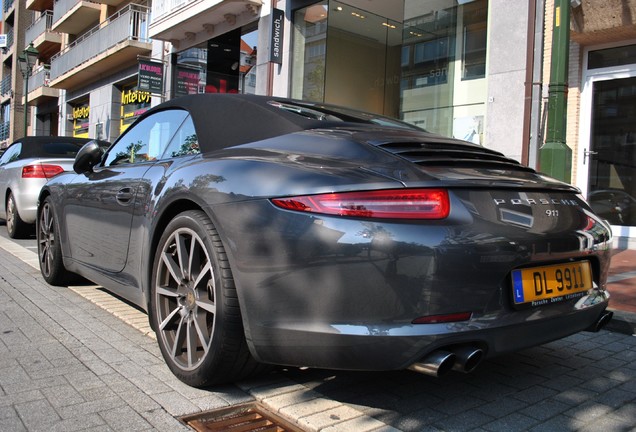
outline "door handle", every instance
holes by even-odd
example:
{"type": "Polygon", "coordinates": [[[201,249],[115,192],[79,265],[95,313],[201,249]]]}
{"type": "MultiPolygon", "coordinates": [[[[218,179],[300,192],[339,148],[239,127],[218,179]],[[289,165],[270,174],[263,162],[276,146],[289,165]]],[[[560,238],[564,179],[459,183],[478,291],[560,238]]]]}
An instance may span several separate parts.
{"type": "Polygon", "coordinates": [[[585,149],[584,150],[584,157],[583,164],[585,165],[587,161],[588,158],[591,158],[592,155],[594,155],[598,154],[598,152],[585,149]]]}
{"type": "Polygon", "coordinates": [[[133,196],[131,188],[127,187],[118,191],[116,195],[116,199],[119,203],[124,204],[128,204],[133,197],[133,196]]]}

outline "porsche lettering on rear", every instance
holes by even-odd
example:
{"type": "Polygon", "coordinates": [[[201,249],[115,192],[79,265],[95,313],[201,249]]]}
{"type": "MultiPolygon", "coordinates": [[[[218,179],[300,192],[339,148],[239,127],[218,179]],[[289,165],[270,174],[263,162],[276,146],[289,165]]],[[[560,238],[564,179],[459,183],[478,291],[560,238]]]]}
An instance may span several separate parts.
{"type": "Polygon", "coordinates": [[[571,199],[560,199],[550,198],[530,199],[532,198],[524,199],[519,198],[511,199],[502,199],[494,198],[493,201],[497,206],[502,205],[508,204],[517,205],[555,205],[574,206],[578,206],[580,205],[578,201],[571,199]]]}

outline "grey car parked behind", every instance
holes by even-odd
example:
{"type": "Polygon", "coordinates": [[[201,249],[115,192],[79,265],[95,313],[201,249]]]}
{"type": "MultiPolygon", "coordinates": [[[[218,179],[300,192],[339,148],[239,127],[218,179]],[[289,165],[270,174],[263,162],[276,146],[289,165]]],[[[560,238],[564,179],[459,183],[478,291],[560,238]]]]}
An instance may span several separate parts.
{"type": "Polygon", "coordinates": [[[65,171],[72,171],[72,167],[76,153],[90,139],[80,138],[44,136],[25,137],[12,143],[0,157],[0,219],[5,219],[9,236],[13,238],[22,238],[35,233],[35,226],[37,207],[37,199],[42,186],[51,178],[65,171]]]}

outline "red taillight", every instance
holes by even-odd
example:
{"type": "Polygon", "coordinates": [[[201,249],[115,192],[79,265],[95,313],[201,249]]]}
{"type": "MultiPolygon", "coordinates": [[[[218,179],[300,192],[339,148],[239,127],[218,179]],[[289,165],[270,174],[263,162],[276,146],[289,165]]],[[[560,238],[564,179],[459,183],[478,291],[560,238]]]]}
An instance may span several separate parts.
{"type": "Polygon", "coordinates": [[[57,165],[45,164],[35,164],[33,165],[27,165],[22,168],[22,178],[51,178],[65,171],[61,166],[57,165]]]}
{"type": "Polygon", "coordinates": [[[393,190],[335,193],[274,199],[271,201],[277,206],[289,210],[353,217],[407,219],[442,219],[448,216],[450,209],[448,191],[440,189],[412,189],[408,190],[398,189],[393,190]]]}
{"type": "Polygon", "coordinates": [[[472,312],[463,312],[461,313],[455,313],[439,315],[434,315],[419,317],[412,321],[412,324],[427,324],[442,323],[467,321],[472,317],[472,312]]]}

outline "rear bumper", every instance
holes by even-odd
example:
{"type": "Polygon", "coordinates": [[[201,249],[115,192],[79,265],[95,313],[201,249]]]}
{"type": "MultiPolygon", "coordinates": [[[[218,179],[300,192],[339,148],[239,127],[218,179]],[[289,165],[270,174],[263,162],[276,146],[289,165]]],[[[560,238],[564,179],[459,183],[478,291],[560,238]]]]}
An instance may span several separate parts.
{"type": "Polygon", "coordinates": [[[404,369],[438,349],[447,349],[460,345],[470,345],[483,350],[487,358],[539,345],[583,331],[594,325],[608,305],[609,295],[606,291],[594,290],[589,294],[572,303],[495,315],[480,316],[464,322],[437,324],[408,324],[387,326],[380,323],[372,324],[314,324],[310,327],[270,327],[261,329],[257,332],[268,337],[250,340],[256,358],[261,362],[332,369],[363,370],[395,370],[404,369]]]}

